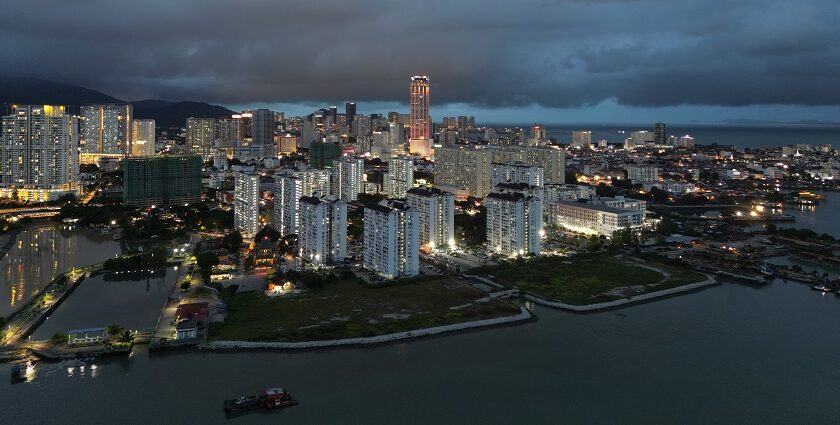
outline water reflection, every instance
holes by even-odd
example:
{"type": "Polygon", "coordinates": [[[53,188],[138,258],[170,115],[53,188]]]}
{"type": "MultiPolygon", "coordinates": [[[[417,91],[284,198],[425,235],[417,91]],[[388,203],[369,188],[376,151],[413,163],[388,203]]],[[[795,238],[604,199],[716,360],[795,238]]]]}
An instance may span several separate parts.
{"type": "Polygon", "coordinates": [[[57,275],[74,267],[83,266],[101,261],[121,252],[120,245],[106,235],[101,235],[84,228],[65,226],[53,223],[34,225],[18,233],[16,240],[7,253],[0,261],[0,316],[6,316],[27,302],[57,275]]]}

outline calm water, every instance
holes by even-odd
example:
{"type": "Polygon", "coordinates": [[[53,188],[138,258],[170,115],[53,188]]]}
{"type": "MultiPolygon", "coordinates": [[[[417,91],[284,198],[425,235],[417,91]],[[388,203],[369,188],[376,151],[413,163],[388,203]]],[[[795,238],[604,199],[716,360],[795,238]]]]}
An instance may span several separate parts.
{"type": "MultiPolygon", "coordinates": [[[[733,145],[739,148],[759,148],[783,146],[791,144],[806,143],[814,145],[823,144],[831,144],[836,148],[840,148],[840,125],[720,125],[706,124],[680,125],[667,125],[667,134],[679,136],[688,134],[694,137],[696,143],[708,145],[715,143],[722,145],[733,145]]],[[[571,134],[573,130],[587,129],[592,131],[592,138],[593,142],[604,139],[611,143],[623,143],[625,138],[629,137],[631,131],[640,130],[653,130],[653,124],[633,126],[592,125],[568,126],[549,126],[548,130],[549,136],[555,138],[562,143],[568,143],[571,139],[571,134]]]]}
{"type": "Polygon", "coordinates": [[[56,332],[74,329],[101,327],[111,324],[116,324],[128,329],[137,329],[150,330],[154,328],[161,309],[170,292],[177,272],[170,268],[162,276],[136,280],[106,280],[104,275],[95,276],[85,280],[45,323],[36,329],[32,338],[38,340],[47,339],[56,332]]]}
{"type": "MultiPolygon", "coordinates": [[[[777,227],[800,228],[812,230],[820,234],[825,233],[834,237],[840,239],[840,192],[818,192],[826,197],[826,201],[821,201],[818,206],[800,206],[792,205],[785,208],[783,212],[796,218],[795,222],[776,222],[777,227]]],[[[764,228],[765,224],[757,224],[752,227],[759,228],[764,228]]]]}
{"type": "Polygon", "coordinates": [[[112,240],[111,235],[103,235],[83,228],[53,223],[42,223],[28,228],[17,235],[17,240],[9,251],[0,261],[0,316],[6,316],[16,308],[30,299],[57,275],[72,268],[100,262],[121,252],[120,243],[112,240]]]}
{"type": "MultiPolygon", "coordinates": [[[[840,415],[840,298],[811,291],[806,285],[777,281],[761,289],[726,283],[703,291],[610,312],[576,315],[537,307],[537,322],[378,347],[311,352],[174,353],[149,355],[140,348],[132,357],[57,364],[39,364],[33,382],[11,386],[8,367],[0,366],[0,398],[7,404],[0,412],[0,424],[227,423],[221,411],[221,400],[278,385],[287,386],[302,404],[279,413],[242,415],[228,422],[242,424],[334,424],[516,423],[635,424],[836,424],[840,415]]],[[[146,293],[144,282],[128,292],[109,293],[120,282],[85,282],[73,296],[84,295],[102,304],[87,311],[82,303],[72,304],[73,297],[48,322],[58,319],[82,325],[106,316],[135,317],[126,301],[158,297],[152,288],[146,293]]],[[[798,226],[835,234],[840,199],[833,196],[813,212],[804,212],[798,226]]]]}
{"type": "Polygon", "coordinates": [[[34,383],[0,386],[0,394],[9,407],[0,410],[0,422],[20,424],[49,423],[224,423],[221,400],[272,385],[287,385],[302,405],[278,413],[245,415],[229,421],[242,424],[513,423],[649,424],[654,423],[707,424],[712,423],[831,424],[840,416],[840,337],[840,297],[820,295],[799,284],[777,282],[761,290],[730,283],[689,295],[615,311],[582,316],[538,308],[539,321],[519,326],[481,331],[374,348],[294,353],[177,353],[106,360],[86,364],[84,371],[75,363],[40,365],[34,383]],[[46,401],[55,395],[61,402],[46,401]]]}

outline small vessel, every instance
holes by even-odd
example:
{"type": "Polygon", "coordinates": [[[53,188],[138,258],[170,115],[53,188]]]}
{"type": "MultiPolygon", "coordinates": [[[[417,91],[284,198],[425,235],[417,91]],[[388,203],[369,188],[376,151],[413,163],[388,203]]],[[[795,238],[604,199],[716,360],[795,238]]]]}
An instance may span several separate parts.
{"type": "Polygon", "coordinates": [[[298,402],[292,398],[288,391],[282,388],[267,388],[262,390],[256,395],[250,395],[224,401],[224,412],[227,414],[235,414],[256,409],[281,409],[287,407],[298,405],[298,402]]]}
{"type": "Polygon", "coordinates": [[[833,288],[824,284],[816,284],[811,286],[811,289],[821,292],[825,293],[833,291],[833,288]]]}
{"type": "Polygon", "coordinates": [[[760,272],[761,273],[767,276],[771,276],[771,277],[775,275],[775,268],[767,262],[765,261],[762,265],[759,270],[760,272]]]}

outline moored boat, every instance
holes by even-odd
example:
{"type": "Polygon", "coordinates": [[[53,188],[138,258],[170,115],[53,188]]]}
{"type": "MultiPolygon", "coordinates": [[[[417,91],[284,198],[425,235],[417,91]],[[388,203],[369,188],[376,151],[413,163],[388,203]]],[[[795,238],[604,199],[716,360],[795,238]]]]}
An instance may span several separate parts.
{"type": "Polygon", "coordinates": [[[288,392],[282,388],[266,388],[256,395],[250,395],[224,401],[224,410],[226,414],[235,414],[251,410],[263,408],[266,409],[280,409],[297,405],[299,403],[292,398],[288,392]]]}

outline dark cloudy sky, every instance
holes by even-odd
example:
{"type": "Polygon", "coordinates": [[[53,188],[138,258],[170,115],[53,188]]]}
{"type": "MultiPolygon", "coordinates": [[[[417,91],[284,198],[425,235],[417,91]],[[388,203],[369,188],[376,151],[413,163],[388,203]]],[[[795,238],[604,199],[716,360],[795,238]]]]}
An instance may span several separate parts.
{"type": "Polygon", "coordinates": [[[0,20],[3,48],[0,54],[0,74],[39,77],[86,86],[126,100],[152,98],[199,100],[231,106],[266,105],[302,113],[313,106],[355,100],[363,113],[378,108],[405,108],[409,76],[420,74],[431,76],[433,116],[462,112],[497,122],[506,120],[599,122],[664,119],[683,122],[695,119],[754,118],[786,120],[811,119],[840,120],[840,0],[634,0],[413,0],[258,1],[181,0],[99,1],[40,0],[3,2],[0,20]]]}

